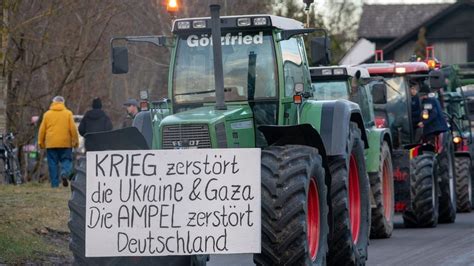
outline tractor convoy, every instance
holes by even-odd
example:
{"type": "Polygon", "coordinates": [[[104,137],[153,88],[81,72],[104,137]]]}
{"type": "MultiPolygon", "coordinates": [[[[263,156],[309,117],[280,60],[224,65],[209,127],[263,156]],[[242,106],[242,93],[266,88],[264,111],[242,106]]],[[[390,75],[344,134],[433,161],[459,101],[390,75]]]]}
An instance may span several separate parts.
{"type": "MultiPolygon", "coordinates": [[[[417,129],[412,125],[410,83],[417,83],[421,92],[432,95],[445,85],[441,71],[430,70],[425,62],[367,64],[354,67],[329,65],[329,41],[325,36],[311,39],[311,64],[320,67],[310,67],[304,44],[304,36],[315,31],[292,19],[269,15],[219,16],[219,6],[211,4],[211,18],[175,19],[172,28],[173,36],[131,36],[111,39],[113,74],[128,73],[128,46],[132,43],[150,43],[171,51],[168,85],[168,98],[150,102],[148,111],[141,112],[134,120],[135,127],[87,135],[86,151],[168,149],[261,148],[261,253],[253,254],[253,262],[258,265],[364,265],[368,257],[369,238],[388,238],[392,235],[394,212],[402,212],[405,225],[412,227],[433,227],[439,222],[455,222],[456,209],[469,212],[472,205],[471,159],[468,146],[472,143],[464,96],[457,87],[436,95],[445,100],[444,107],[451,123],[450,130],[432,141],[417,137],[417,129]]],[[[134,264],[205,265],[210,257],[206,255],[151,257],[85,257],[86,165],[84,158],[78,165],[69,203],[71,240],[70,246],[77,264],[134,264]]],[[[422,105],[423,118],[427,120],[433,106],[426,103],[422,105]]]]}

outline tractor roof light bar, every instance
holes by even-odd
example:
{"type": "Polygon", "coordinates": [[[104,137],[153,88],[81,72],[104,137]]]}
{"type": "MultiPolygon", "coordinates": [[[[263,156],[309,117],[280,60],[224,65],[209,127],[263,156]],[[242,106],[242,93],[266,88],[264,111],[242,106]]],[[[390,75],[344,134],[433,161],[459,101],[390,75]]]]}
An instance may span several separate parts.
{"type": "Polygon", "coordinates": [[[312,77],[322,77],[341,76],[347,76],[348,74],[347,69],[343,68],[314,68],[309,70],[312,77]]]}
{"type": "MultiPolygon", "coordinates": [[[[251,28],[272,28],[272,21],[270,16],[258,15],[253,15],[249,16],[233,16],[221,18],[221,29],[234,28],[240,28],[244,29],[251,28]]],[[[211,31],[211,18],[192,18],[190,19],[179,19],[175,21],[173,25],[172,32],[177,33],[181,32],[185,33],[191,31],[202,30],[207,31],[211,31]]]]}

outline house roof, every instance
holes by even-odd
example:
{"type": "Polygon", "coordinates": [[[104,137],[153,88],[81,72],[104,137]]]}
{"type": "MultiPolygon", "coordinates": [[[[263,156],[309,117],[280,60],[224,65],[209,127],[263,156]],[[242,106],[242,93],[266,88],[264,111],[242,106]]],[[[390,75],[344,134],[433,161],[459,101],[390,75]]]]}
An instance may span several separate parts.
{"type": "Polygon", "coordinates": [[[424,4],[406,5],[395,4],[393,5],[364,5],[363,11],[359,25],[358,34],[359,38],[374,39],[394,39],[406,34],[451,5],[452,4],[424,4]]]}
{"type": "Polygon", "coordinates": [[[405,33],[392,41],[383,48],[384,53],[388,54],[408,41],[416,37],[419,31],[422,26],[429,28],[433,24],[460,8],[470,6],[474,6],[474,0],[459,0],[455,3],[448,6],[450,7],[444,9],[432,17],[415,27],[405,33]]]}

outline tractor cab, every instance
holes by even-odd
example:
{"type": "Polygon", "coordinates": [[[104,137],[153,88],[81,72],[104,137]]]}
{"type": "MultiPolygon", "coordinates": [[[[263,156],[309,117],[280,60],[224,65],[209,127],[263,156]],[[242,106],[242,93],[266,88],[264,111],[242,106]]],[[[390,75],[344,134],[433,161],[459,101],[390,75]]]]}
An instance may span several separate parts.
{"type": "Polygon", "coordinates": [[[373,85],[377,83],[376,81],[371,81],[369,72],[365,68],[346,66],[332,66],[328,67],[310,67],[312,96],[316,100],[339,100],[344,99],[359,104],[364,121],[365,126],[368,128],[374,125],[374,111],[372,107],[373,101],[371,92],[373,85]]]}
{"type": "Polygon", "coordinates": [[[374,105],[375,111],[375,120],[378,127],[386,127],[390,129],[394,138],[394,147],[396,148],[415,143],[416,139],[411,114],[411,101],[412,97],[410,93],[410,82],[415,81],[421,86],[425,86],[424,82],[420,82],[420,79],[424,79],[424,75],[428,75],[430,70],[427,64],[423,62],[413,62],[397,63],[393,62],[391,63],[377,63],[360,65],[360,67],[367,69],[371,76],[382,76],[386,85],[386,103],[374,105]]]}
{"type": "MultiPolygon", "coordinates": [[[[175,20],[172,29],[173,37],[125,37],[112,40],[113,60],[113,73],[126,73],[128,69],[128,54],[125,46],[116,46],[116,42],[125,40],[129,42],[150,42],[160,46],[171,47],[171,60],[168,84],[168,97],[170,101],[165,104],[161,103],[151,107],[151,117],[153,124],[153,148],[171,149],[175,148],[246,147],[262,147],[268,144],[258,127],[264,125],[288,125],[297,123],[297,107],[292,99],[295,94],[307,95],[310,90],[310,76],[308,70],[309,63],[307,59],[302,35],[315,30],[303,28],[303,24],[295,20],[271,15],[248,15],[244,16],[225,16],[220,18],[221,37],[220,41],[222,52],[214,58],[211,18],[188,18],[175,20]],[[223,99],[219,100],[221,90],[215,80],[216,75],[223,77],[223,99]],[[222,74],[215,73],[214,61],[222,61],[222,74]]],[[[326,44],[323,38],[316,38],[311,42],[314,47],[312,57],[321,62],[327,61],[326,49],[318,49],[326,44]]]]}
{"type": "Polygon", "coordinates": [[[439,222],[454,222],[456,215],[456,204],[454,166],[454,149],[452,139],[452,127],[443,113],[442,109],[445,104],[443,100],[443,89],[446,85],[443,73],[439,70],[433,68],[437,64],[432,64],[431,68],[426,62],[379,62],[381,63],[364,64],[359,66],[367,69],[372,76],[384,76],[386,86],[386,92],[387,100],[385,104],[375,104],[376,123],[380,123],[389,128],[393,137],[393,156],[395,188],[395,211],[403,212],[404,226],[413,227],[429,227],[434,226],[439,222]],[[412,180],[420,183],[423,178],[432,184],[422,188],[414,186],[412,180]],[[421,169],[430,163],[429,175],[421,176],[421,169]],[[423,189],[431,191],[431,196],[426,197],[421,194],[423,189]],[[421,201],[430,203],[422,207],[421,201]]]}

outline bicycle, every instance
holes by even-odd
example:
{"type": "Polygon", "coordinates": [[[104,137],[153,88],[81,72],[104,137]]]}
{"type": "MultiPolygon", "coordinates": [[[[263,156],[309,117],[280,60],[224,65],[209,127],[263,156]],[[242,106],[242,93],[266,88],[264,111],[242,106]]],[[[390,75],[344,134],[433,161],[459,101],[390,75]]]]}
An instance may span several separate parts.
{"type": "Polygon", "coordinates": [[[13,143],[14,137],[12,132],[5,134],[0,134],[0,164],[3,163],[1,170],[6,184],[22,184],[22,179],[19,162],[15,152],[13,143]]]}

